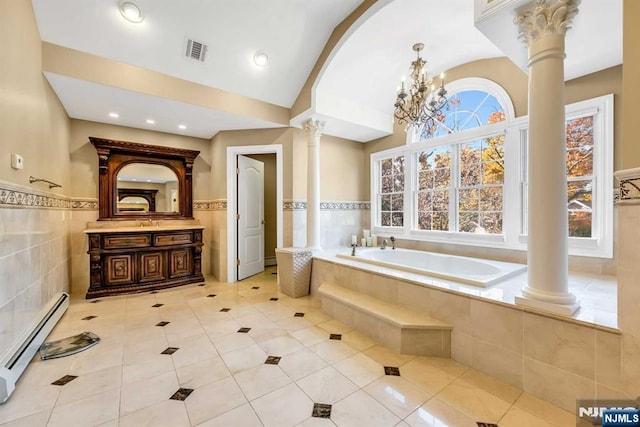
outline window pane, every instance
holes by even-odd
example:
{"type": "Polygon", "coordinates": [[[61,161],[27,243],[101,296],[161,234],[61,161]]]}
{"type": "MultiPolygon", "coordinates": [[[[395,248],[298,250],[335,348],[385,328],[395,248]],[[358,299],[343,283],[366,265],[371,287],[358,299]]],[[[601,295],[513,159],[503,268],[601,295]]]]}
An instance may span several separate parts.
{"type": "Polygon", "coordinates": [[[443,231],[449,231],[449,225],[448,212],[434,212],[432,215],[432,230],[443,231]]]}
{"type": "Polygon", "coordinates": [[[449,192],[447,191],[433,191],[433,211],[447,211],[449,206],[449,196],[448,198],[449,192]]]}
{"type": "Polygon", "coordinates": [[[581,180],[579,181],[572,181],[568,182],[568,200],[569,222],[569,237],[591,237],[592,233],[592,180],[581,180]]]}
{"type": "Polygon", "coordinates": [[[431,192],[427,191],[423,192],[419,192],[418,195],[418,211],[428,211],[432,210],[431,197],[431,192]]]}
{"type": "Polygon", "coordinates": [[[467,187],[479,185],[481,182],[481,168],[480,164],[475,164],[465,165],[463,164],[461,168],[460,178],[461,186],[463,187],[467,187]]]}
{"type": "Polygon", "coordinates": [[[477,189],[468,189],[464,190],[460,189],[458,193],[459,197],[459,201],[458,205],[460,211],[477,211],[479,203],[478,198],[479,194],[477,189]]]}
{"type": "Polygon", "coordinates": [[[495,96],[480,90],[468,90],[458,92],[451,95],[448,99],[448,104],[435,122],[435,125],[430,127],[425,126],[421,129],[420,136],[420,140],[423,140],[478,127],[488,124],[500,122],[506,119],[504,109],[495,96]]]}
{"type": "Polygon", "coordinates": [[[484,232],[492,234],[502,234],[502,213],[496,212],[490,213],[480,213],[480,227],[482,228],[476,230],[476,232],[484,232]]]}
{"type": "Polygon", "coordinates": [[[419,172],[418,187],[419,190],[423,190],[433,188],[433,180],[434,172],[430,170],[425,170],[427,171],[423,171],[419,172]]]}
{"type": "Polygon", "coordinates": [[[574,177],[589,176],[593,174],[593,147],[594,143],[593,124],[593,116],[587,116],[566,121],[567,155],[566,163],[568,177],[574,177]]]}
{"type": "Polygon", "coordinates": [[[483,163],[482,168],[482,172],[483,184],[504,184],[504,162],[489,162],[487,163],[483,163]]]}
{"type": "Polygon", "coordinates": [[[450,183],[451,173],[449,168],[439,168],[434,171],[434,182],[433,186],[436,188],[442,188],[449,187],[450,183]]]}
{"type": "Polygon", "coordinates": [[[503,191],[502,187],[489,187],[487,188],[482,188],[480,191],[480,205],[479,209],[482,211],[503,211],[503,191]]]}
{"type": "Polygon", "coordinates": [[[479,225],[479,214],[476,212],[459,212],[459,231],[464,232],[469,232],[473,233],[479,225]]]}
{"type": "Polygon", "coordinates": [[[403,217],[404,217],[402,212],[393,212],[392,215],[392,226],[399,226],[399,227],[403,226],[403,217]]]}
{"type": "Polygon", "coordinates": [[[591,212],[569,212],[569,237],[592,237],[592,216],[591,212]]]}
{"type": "Polygon", "coordinates": [[[391,226],[391,213],[389,212],[382,212],[381,215],[381,226],[391,226]]]}
{"type": "Polygon", "coordinates": [[[381,211],[390,211],[391,209],[391,196],[390,194],[386,194],[381,196],[381,211]]]}
{"type": "Polygon", "coordinates": [[[402,226],[402,222],[403,210],[404,184],[404,156],[398,156],[393,158],[384,159],[380,161],[379,166],[380,175],[378,180],[380,190],[379,201],[379,216],[380,226],[392,226],[398,223],[402,226]]]}
{"type": "Polygon", "coordinates": [[[421,230],[431,230],[431,218],[432,216],[431,212],[419,212],[418,215],[418,229],[421,230]]]}

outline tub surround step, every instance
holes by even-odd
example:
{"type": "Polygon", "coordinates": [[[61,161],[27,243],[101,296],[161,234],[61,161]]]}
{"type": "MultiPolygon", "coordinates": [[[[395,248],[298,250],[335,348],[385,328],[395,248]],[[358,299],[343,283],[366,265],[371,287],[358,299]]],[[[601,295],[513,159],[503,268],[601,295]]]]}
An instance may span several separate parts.
{"type": "Polygon", "coordinates": [[[451,349],[451,334],[452,326],[425,314],[414,311],[338,285],[327,283],[322,283],[318,290],[322,303],[323,310],[333,317],[386,346],[403,354],[409,354],[444,357],[450,357],[451,349]]]}

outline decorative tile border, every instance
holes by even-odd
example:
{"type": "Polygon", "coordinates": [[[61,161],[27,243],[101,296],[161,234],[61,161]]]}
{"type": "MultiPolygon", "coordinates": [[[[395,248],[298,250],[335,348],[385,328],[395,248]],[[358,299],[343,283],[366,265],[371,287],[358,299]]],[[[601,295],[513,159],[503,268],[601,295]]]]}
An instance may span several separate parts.
{"type": "Polygon", "coordinates": [[[619,181],[619,190],[618,205],[629,204],[640,204],[640,168],[635,168],[626,170],[616,171],[614,174],[619,181]]]}
{"type": "Polygon", "coordinates": [[[98,211],[98,200],[93,198],[72,198],[71,204],[71,208],[77,210],[93,210],[98,211]]]}
{"type": "MultiPolygon", "coordinates": [[[[320,201],[320,209],[327,211],[345,211],[366,210],[370,210],[371,205],[370,202],[356,201],[320,201]]],[[[290,200],[285,200],[283,203],[283,210],[306,210],[307,206],[306,201],[290,200]]]]}
{"type": "Polygon", "coordinates": [[[35,190],[31,188],[18,185],[2,181],[0,181],[0,207],[25,208],[65,209],[71,209],[71,199],[65,196],[47,192],[35,190]]]}
{"type": "Polygon", "coordinates": [[[227,199],[217,199],[215,200],[195,200],[193,203],[193,209],[196,210],[215,210],[213,211],[226,210],[227,208],[227,199]]]}

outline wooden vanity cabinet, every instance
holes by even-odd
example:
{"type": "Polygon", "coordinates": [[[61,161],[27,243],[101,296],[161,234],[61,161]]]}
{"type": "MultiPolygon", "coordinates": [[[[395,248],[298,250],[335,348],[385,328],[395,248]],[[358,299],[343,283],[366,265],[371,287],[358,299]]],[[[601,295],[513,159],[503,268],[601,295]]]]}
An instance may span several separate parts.
{"type": "Polygon", "coordinates": [[[89,239],[90,277],[90,285],[86,295],[86,299],[126,293],[148,291],[205,281],[201,271],[202,235],[202,227],[166,230],[150,227],[137,230],[86,230],[89,239]]]}

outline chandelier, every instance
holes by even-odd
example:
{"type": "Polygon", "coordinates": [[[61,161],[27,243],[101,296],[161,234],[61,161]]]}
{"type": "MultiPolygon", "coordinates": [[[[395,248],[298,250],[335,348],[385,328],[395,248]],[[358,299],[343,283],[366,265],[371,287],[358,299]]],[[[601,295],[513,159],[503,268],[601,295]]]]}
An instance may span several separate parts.
{"type": "Polygon", "coordinates": [[[401,85],[397,91],[397,97],[394,106],[395,107],[394,116],[400,125],[406,122],[417,127],[425,124],[430,127],[434,125],[436,120],[442,115],[442,110],[447,104],[447,92],[444,86],[444,72],[440,76],[440,84],[437,90],[432,77],[430,77],[426,70],[426,61],[420,57],[420,52],[424,47],[424,43],[417,43],[413,45],[413,49],[417,54],[417,58],[411,62],[410,71],[410,77],[411,81],[406,86],[404,76],[401,85]]]}

